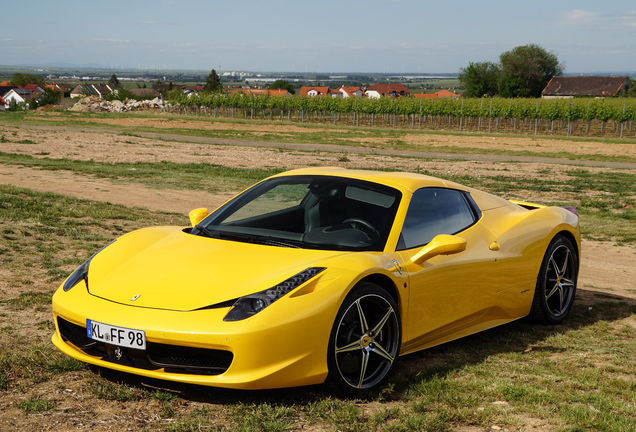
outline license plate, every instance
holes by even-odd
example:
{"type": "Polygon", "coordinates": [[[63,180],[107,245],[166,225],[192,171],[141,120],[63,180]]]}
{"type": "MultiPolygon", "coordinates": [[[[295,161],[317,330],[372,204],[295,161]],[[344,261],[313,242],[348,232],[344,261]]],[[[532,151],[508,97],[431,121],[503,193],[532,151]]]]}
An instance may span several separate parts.
{"type": "Polygon", "coordinates": [[[138,330],[114,326],[86,319],[87,336],[91,339],[119,346],[137,349],[146,350],[146,345],[145,332],[142,330],[138,330]]]}

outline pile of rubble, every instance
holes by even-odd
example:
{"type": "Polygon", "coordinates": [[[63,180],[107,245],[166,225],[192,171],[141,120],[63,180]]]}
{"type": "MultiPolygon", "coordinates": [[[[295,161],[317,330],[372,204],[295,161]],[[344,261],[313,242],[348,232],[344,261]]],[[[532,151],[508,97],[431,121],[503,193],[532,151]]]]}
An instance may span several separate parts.
{"type": "Polygon", "coordinates": [[[72,111],[85,112],[123,112],[144,110],[151,109],[162,109],[162,100],[158,97],[152,100],[139,101],[135,100],[127,99],[123,102],[118,100],[110,101],[103,100],[96,96],[92,96],[81,99],[68,110],[72,111]]]}

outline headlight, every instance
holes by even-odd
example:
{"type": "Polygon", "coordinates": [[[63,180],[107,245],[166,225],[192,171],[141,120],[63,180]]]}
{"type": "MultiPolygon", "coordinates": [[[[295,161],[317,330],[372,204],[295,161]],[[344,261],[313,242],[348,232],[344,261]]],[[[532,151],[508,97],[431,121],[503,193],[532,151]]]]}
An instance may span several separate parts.
{"type": "Polygon", "coordinates": [[[85,280],[88,286],[88,272],[90,263],[93,258],[100,252],[115,241],[114,239],[113,241],[104,246],[89,258],[72,273],[63,284],[63,291],[67,292],[76,285],[82,280],[85,280]]]}
{"type": "Polygon", "coordinates": [[[295,275],[281,283],[269,289],[253,294],[239,298],[224,318],[224,321],[237,321],[245,319],[254,315],[261,311],[271,304],[326,269],[323,267],[313,267],[305,270],[295,275]]]}

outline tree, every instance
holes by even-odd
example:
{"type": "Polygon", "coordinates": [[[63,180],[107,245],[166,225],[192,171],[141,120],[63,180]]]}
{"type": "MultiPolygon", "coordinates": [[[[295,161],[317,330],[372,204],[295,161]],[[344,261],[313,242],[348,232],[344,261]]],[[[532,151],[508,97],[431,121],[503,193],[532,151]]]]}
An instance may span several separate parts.
{"type": "Polygon", "coordinates": [[[632,79],[630,79],[631,83],[631,87],[625,94],[626,97],[636,97],[636,81],[632,79]]]}
{"type": "Polygon", "coordinates": [[[274,81],[270,87],[270,89],[283,89],[287,90],[291,95],[295,94],[295,91],[293,85],[289,82],[285,80],[280,79],[275,81],[274,81]]]}
{"type": "Polygon", "coordinates": [[[129,90],[125,88],[121,87],[108,93],[104,96],[104,100],[111,101],[118,100],[124,102],[126,99],[135,100],[139,99],[129,90]]]}
{"type": "Polygon", "coordinates": [[[223,88],[220,77],[213,68],[208,76],[207,75],[205,86],[204,84],[203,91],[206,92],[218,92],[223,90],[223,88]]]}
{"type": "Polygon", "coordinates": [[[120,85],[120,83],[116,75],[116,74],[113,73],[108,82],[109,85],[113,85],[118,86],[120,85]]]}
{"type": "Polygon", "coordinates": [[[57,105],[60,101],[61,97],[63,96],[63,92],[53,90],[49,88],[44,88],[44,92],[37,101],[39,106],[52,105],[57,105]]]}
{"type": "Polygon", "coordinates": [[[11,99],[9,102],[8,106],[7,111],[16,111],[24,104],[18,104],[16,100],[17,99],[11,99]]]}
{"type": "Polygon", "coordinates": [[[521,45],[500,55],[500,73],[498,85],[499,94],[504,97],[540,97],[543,90],[552,77],[563,74],[565,65],[559,61],[555,53],[549,52],[536,44],[521,45]]]}
{"type": "Polygon", "coordinates": [[[36,84],[43,87],[45,85],[45,81],[43,77],[38,76],[30,74],[15,73],[10,81],[11,85],[15,86],[24,87],[29,84],[36,84]]]}
{"type": "Polygon", "coordinates": [[[498,93],[498,83],[500,70],[498,65],[490,62],[482,62],[474,63],[470,62],[468,67],[460,69],[459,78],[461,84],[466,88],[465,97],[481,97],[485,95],[492,96],[498,93]]]}

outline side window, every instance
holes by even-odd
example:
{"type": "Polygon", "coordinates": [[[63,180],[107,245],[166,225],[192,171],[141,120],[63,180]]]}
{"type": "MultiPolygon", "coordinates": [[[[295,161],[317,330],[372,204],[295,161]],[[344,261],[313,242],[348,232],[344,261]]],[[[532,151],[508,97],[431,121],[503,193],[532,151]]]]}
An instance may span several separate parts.
{"type": "Polygon", "coordinates": [[[398,245],[398,250],[409,249],[427,244],[438,234],[455,234],[472,225],[476,220],[470,208],[461,192],[455,190],[439,188],[426,188],[416,191],[411,199],[398,245]]]}

